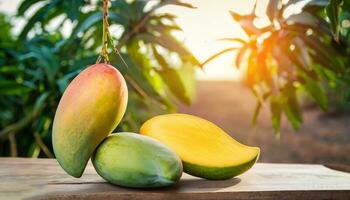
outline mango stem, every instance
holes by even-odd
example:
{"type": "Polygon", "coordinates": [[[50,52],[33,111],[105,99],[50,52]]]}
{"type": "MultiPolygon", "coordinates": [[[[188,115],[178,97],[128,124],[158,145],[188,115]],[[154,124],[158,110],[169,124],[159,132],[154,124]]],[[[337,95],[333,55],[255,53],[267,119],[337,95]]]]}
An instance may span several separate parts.
{"type": "Polygon", "coordinates": [[[102,48],[101,53],[97,61],[99,63],[101,59],[102,56],[105,62],[105,63],[109,64],[110,63],[107,50],[108,46],[108,35],[109,31],[108,14],[108,0],[103,0],[103,29],[102,44],[102,48]]]}

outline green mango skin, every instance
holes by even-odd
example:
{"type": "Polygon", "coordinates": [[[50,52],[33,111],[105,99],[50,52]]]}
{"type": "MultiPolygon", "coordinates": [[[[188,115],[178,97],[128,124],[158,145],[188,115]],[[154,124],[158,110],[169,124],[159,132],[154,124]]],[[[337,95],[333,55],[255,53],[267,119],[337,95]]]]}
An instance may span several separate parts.
{"type": "Polygon", "coordinates": [[[254,159],[246,163],[244,163],[240,165],[229,167],[210,167],[202,166],[186,162],[183,162],[184,171],[189,174],[193,175],[194,176],[201,177],[210,180],[221,180],[230,179],[241,174],[242,174],[247,171],[255,164],[258,159],[259,155],[257,155],[254,159]]]}
{"type": "Polygon", "coordinates": [[[124,133],[119,133],[113,134],[106,138],[99,146],[92,157],[92,162],[98,174],[107,181],[113,184],[126,187],[139,188],[153,188],[170,186],[176,183],[181,177],[183,169],[182,163],[177,154],[161,143],[149,137],[134,133],[122,132],[124,133]]]}
{"type": "Polygon", "coordinates": [[[57,160],[63,169],[72,176],[77,177],[81,177],[88,161],[94,151],[100,142],[112,132],[117,126],[125,112],[128,98],[128,90],[124,78],[113,66],[106,64],[96,64],[86,68],[78,76],[74,78],[65,91],[59,103],[54,120],[52,137],[53,149],[57,160]]]}

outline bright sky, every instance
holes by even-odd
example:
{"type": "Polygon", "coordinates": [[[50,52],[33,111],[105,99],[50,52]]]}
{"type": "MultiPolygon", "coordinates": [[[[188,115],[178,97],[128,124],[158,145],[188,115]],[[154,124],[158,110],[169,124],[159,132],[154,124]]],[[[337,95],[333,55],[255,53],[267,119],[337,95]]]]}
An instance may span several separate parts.
{"type": "MultiPolygon", "coordinates": [[[[244,37],[244,33],[236,22],[233,21],[229,13],[230,10],[242,13],[250,13],[255,1],[253,0],[182,0],[192,4],[198,9],[191,9],[174,6],[166,6],[163,10],[178,15],[177,21],[181,28],[183,29],[185,38],[185,44],[201,62],[215,53],[233,44],[231,43],[223,41],[218,41],[218,39],[226,37],[244,37]]],[[[207,64],[204,70],[198,70],[197,74],[199,79],[219,79],[238,80],[240,79],[240,75],[239,71],[235,69],[234,62],[235,53],[228,53],[207,64]]],[[[20,0],[0,0],[0,11],[3,11],[14,14],[20,0]]],[[[258,0],[258,11],[257,15],[263,15],[266,6],[267,0],[258,0]]]]}
{"type": "MultiPolygon", "coordinates": [[[[236,22],[232,18],[229,13],[230,10],[245,14],[250,13],[254,5],[255,0],[185,0],[188,2],[197,7],[197,9],[191,9],[174,6],[169,6],[163,10],[176,14],[178,16],[177,21],[180,26],[183,30],[185,35],[185,43],[200,61],[204,61],[209,57],[217,52],[233,45],[234,44],[226,41],[217,41],[221,38],[234,37],[245,37],[244,33],[236,22]]],[[[204,70],[198,70],[198,79],[217,79],[240,80],[240,73],[235,67],[234,63],[235,53],[231,52],[223,55],[212,61],[205,66],[204,70]]],[[[266,6],[267,0],[259,0],[257,11],[257,15],[263,15],[266,6]]]]}

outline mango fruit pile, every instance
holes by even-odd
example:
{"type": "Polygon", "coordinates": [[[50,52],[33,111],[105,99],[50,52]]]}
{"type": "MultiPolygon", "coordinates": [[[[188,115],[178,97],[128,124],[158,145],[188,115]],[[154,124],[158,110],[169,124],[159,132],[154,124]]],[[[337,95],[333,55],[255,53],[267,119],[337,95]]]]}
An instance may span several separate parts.
{"type": "Polygon", "coordinates": [[[169,114],[157,116],[146,121],[140,129],[140,133],[112,133],[121,120],[126,110],[128,98],[128,92],[127,85],[123,77],[116,68],[108,64],[96,64],[86,68],[69,84],[59,103],[54,120],[52,140],[54,152],[57,160],[63,169],[70,175],[77,178],[81,177],[90,158],[97,173],[108,182],[120,186],[136,188],[150,188],[170,186],[178,182],[182,175],[183,171],[191,175],[211,180],[220,180],[232,178],[245,172],[253,166],[259,157],[260,149],[244,145],[236,141],[216,125],[204,119],[195,116],[184,114],[169,114]]]}

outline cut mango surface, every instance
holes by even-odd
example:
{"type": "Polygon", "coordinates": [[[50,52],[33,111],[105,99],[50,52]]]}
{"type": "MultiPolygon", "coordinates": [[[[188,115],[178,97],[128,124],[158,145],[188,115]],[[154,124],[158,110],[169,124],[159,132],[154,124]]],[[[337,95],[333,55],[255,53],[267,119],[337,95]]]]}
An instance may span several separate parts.
{"type": "Polygon", "coordinates": [[[140,133],[151,137],[163,143],[175,151],[180,157],[184,165],[184,171],[192,175],[210,179],[227,179],[238,175],[246,171],[253,166],[258,158],[260,151],[259,147],[252,147],[244,145],[238,142],[216,125],[204,119],[194,116],[186,114],[169,114],[165,115],[161,115],[153,118],[144,123],[141,128],[140,133]]]}

